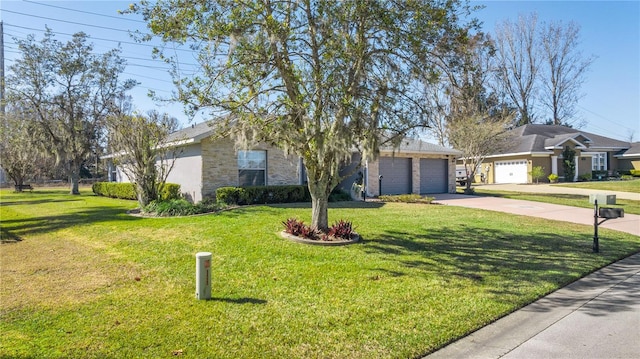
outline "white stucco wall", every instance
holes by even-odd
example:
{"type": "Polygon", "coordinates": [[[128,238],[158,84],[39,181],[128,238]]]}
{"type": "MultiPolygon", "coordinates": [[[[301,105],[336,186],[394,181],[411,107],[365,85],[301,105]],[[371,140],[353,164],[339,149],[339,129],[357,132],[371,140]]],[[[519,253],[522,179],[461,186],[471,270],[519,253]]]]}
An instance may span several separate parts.
{"type": "Polygon", "coordinates": [[[202,200],[202,167],[201,144],[192,144],[181,148],[181,152],[178,153],[172,170],[167,179],[167,183],[176,183],[181,185],[181,191],[187,200],[197,203],[202,200]]]}
{"type": "MultiPolygon", "coordinates": [[[[179,184],[182,192],[185,198],[195,203],[202,200],[202,166],[201,147],[199,143],[185,146],[178,153],[173,167],[167,178],[166,182],[179,184]]],[[[127,183],[131,181],[123,170],[121,166],[116,166],[115,170],[116,174],[115,181],[120,182],[127,183]]]]}

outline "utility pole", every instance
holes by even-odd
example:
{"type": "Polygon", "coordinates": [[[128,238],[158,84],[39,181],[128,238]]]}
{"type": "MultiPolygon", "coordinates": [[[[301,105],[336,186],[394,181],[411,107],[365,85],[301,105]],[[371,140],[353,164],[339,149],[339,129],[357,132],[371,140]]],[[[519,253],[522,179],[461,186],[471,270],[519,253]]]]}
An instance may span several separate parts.
{"type": "MultiPolygon", "coordinates": [[[[5,115],[6,117],[5,100],[5,80],[4,57],[4,38],[3,21],[0,20],[0,121],[1,121],[0,125],[3,129],[0,135],[5,137],[5,132],[4,128],[6,123],[5,115]]],[[[6,177],[5,173],[0,162],[0,184],[4,184],[6,177]]],[[[0,138],[1,141],[5,138],[0,138]]]]}
{"type": "Polygon", "coordinates": [[[0,115],[2,116],[2,120],[4,121],[5,111],[5,78],[4,55],[4,36],[3,23],[4,22],[0,21],[0,115]]]}

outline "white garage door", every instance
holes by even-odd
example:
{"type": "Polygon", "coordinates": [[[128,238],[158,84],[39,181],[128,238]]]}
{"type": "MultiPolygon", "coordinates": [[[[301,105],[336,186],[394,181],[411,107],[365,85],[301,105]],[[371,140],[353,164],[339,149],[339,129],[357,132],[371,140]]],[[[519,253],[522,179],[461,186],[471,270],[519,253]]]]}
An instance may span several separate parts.
{"type": "Polygon", "coordinates": [[[511,161],[503,161],[495,162],[495,183],[528,183],[527,168],[527,160],[513,160],[511,161]]]}

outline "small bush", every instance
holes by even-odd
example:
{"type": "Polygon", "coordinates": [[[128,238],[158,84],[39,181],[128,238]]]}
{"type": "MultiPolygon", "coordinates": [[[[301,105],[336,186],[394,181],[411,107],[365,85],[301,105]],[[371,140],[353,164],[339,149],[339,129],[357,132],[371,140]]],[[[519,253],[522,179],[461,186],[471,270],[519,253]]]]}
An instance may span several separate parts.
{"type": "Polygon", "coordinates": [[[602,170],[603,171],[597,170],[591,172],[591,179],[596,180],[602,180],[607,178],[608,176],[608,171],[602,170]]]}
{"type": "Polygon", "coordinates": [[[630,175],[636,177],[640,177],[640,169],[633,169],[629,171],[630,175]]]}
{"type": "Polygon", "coordinates": [[[351,222],[346,221],[342,220],[339,220],[330,227],[328,232],[328,236],[331,237],[350,240],[355,233],[351,222]]]}
{"type": "MultiPolygon", "coordinates": [[[[242,205],[261,204],[284,203],[307,202],[312,200],[307,186],[303,185],[281,185],[279,186],[260,186],[238,187],[221,187],[216,190],[216,198],[221,202],[231,205],[242,205]]],[[[347,201],[351,201],[351,196],[346,192],[340,189],[334,189],[329,197],[329,202],[347,201]]]]}
{"type": "Polygon", "coordinates": [[[393,202],[414,203],[423,203],[430,204],[435,199],[432,197],[423,197],[417,194],[405,194],[403,195],[385,195],[379,196],[379,199],[385,202],[393,202]]]}
{"type": "Polygon", "coordinates": [[[350,201],[352,200],[351,195],[347,192],[341,189],[337,188],[333,190],[329,196],[329,202],[333,202],[350,201]]]}
{"type": "MultiPolygon", "coordinates": [[[[107,197],[114,198],[136,200],[137,198],[135,184],[131,183],[105,182],[97,182],[92,185],[92,190],[94,194],[107,197]]],[[[180,185],[166,182],[160,194],[160,199],[163,200],[179,199],[181,196],[180,185]]]]}
{"type": "Polygon", "coordinates": [[[240,187],[221,187],[216,190],[216,198],[221,202],[231,205],[244,205],[259,204],[282,203],[306,202],[310,201],[310,196],[307,187],[302,185],[286,185],[282,186],[262,186],[240,187]]]}
{"type": "Polygon", "coordinates": [[[161,201],[153,201],[146,206],[145,205],[144,212],[149,213],[155,214],[159,216],[179,216],[190,215],[195,214],[195,209],[193,204],[184,199],[171,199],[173,200],[161,201]]]}
{"type": "Polygon", "coordinates": [[[182,197],[181,192],[181,187],[179,184],[171,183],[165,183],[161,190],[159,194],[160,200],[165,200],[178,199],[182,197]]]}
{"type": "Polygon", "coordinates": [[[581,175],[580,175],[578,179],[582,182],[586,182],[591,181],[592,177],[592,175],[588,173],[586,173],[581,175]]]}
{"type": "Polygon", "coordinates": [[[207,199],[195,204],[193,204],[184,199],[170,199],[172,200],[157,201],[153,201],[143,209],[145,213],[152,214],[159,216],[186,216],[199,214],[216,212],[226,207],[226,205],[207,199]]]}
{"type": "Polygon", "coordinates": [[[559,177],[558,176],[557,174],[552,174],[554,173],[550,174],[547,178],[548,178],[550,182],[557,182],[559,177]]]}
{"type": "Polygon", "coordinates": [[[97,195],[106,197],[123,199],[136,200],[137,198],[135,190],[135,185],[132,183],[101,182],[97,182],[92,185],[92,191],[97,195]]]}

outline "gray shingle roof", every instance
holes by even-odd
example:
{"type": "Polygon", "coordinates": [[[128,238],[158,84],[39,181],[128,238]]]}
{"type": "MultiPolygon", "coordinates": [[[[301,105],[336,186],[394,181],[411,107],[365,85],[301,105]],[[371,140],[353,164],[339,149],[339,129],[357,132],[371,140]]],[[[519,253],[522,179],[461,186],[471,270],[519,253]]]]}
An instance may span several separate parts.
{"type": "MultiPolygon", "coordinates": [[[[407,138],[402,140],[400,147],[395,149],[395,152],[405,152],[431,154],[462,155],[460,151],[420,140],[409,138],[407,138]]],[[[195,142],[214,134],[215,130],[212,126],[212,121],[206,121],[201,123],[192,125],[171,134],[168,139],[168,142],[184,141],[195,142]]],[[[385,146],[380,149],[383,152],[393,152],[394,148],[390,146],[385,146]]]]}
{"type": "MultiPolygon", "coordinates": [[[[432,154],[455,155],[460,155],[463,153],[461,151],[449,148],[435,144],[416,139],[410,138],[406,138],[402,140],[399,148],[395,148],[395,152],[400,153],[415,153],[432,154]]],[[[384,146],[380,148],[380,152],[394,152],[394,148],[391,146],[384,146]]]]}
{"type": "Polygon", "coordinates": [[[630,147],[629,143],[567,127],[558,125],[551,125],[529,124],[514,129],[508,132],[509,142],[506,150],[500,154],[539,152],[546,152],[548,147],[560,146],[568,140],[573,139],[584,145],[588,144],[589,150],[600,149],[626,149],[630,147]]]}
{"type": "Polygon", "coordinates": [[[631,143],[631,145],[629,149],[625,151],[621,151],[620,155],[624,157],[640,157],[640,142],[633,142],[635,143],[631,143]]]}
{"type": "Polygon", "coordinates": [[[197,141],[201,139],[209,136],[214,133],[214,129],[211,125],[211,121],[207,121],[196,124],[193,124],[187,127],[170,134],[168,138],[168,142],[180,141],[189,140],[197,141]]]}

